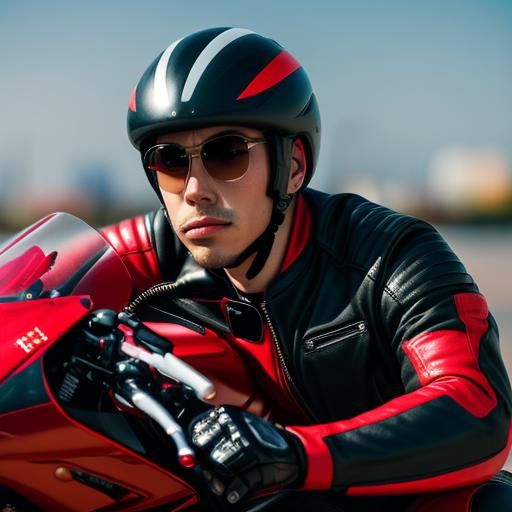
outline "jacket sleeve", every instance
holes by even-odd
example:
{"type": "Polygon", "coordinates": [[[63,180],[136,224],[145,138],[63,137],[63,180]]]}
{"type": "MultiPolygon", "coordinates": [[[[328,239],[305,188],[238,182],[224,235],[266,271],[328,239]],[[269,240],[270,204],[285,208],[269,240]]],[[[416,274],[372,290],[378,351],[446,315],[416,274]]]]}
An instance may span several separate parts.
{"type": "Polygon", "coordinates": [[[154,285],[163,281],[175,280],[185,261],[187,252],[174,233],[165,215],[163,208],[153,212],[133,217],[101,229],[100,232],[120,256],[128,271],[133,281],[134,289],[134,294],[139,294],[154,285]]]}
{"type": "Polygon", "coordinates": [[[136,216],[136,217],[124,220],[116,224],[105,227],[100,232],[120,256],[132,279],[135,294],[140,293],[161,280],[157,256],[148,231],[144,216],[136,216]]]}
{"type": "Polygon", "coordinates": [[[428,224],[421,224],[421,228],[411,232],[400,241],[383,269],[385,276],[377,290],[380,324],[400,369],[404,393],[374,409],[350,419],[323,424],[288,428],[300,437],[306,449],[308,466],[304,489],[344,489],[351,495],[415,493],[431,492],[483,482],[497,472],[505,463],[511,442],[510,418],[511,400],[510,386],[499,350],[497,326],[488,309],[486,301],[463,266],[440,235],[428,224]]]}

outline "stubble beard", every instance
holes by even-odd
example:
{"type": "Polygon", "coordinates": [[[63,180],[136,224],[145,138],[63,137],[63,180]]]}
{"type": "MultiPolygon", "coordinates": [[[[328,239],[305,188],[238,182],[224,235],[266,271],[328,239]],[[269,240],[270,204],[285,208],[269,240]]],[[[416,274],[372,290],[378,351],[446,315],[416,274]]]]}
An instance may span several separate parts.
{"type": "Polygon", "coordinates": [[[238,256],[239,255],[228,255],[216,254],[205,247],[201,247],[190,251],[195,262],[202,267],[209,270],[217,270],[227,268],[234,264],[238,256]]]}
{"type": "Polygon", "coordinates": [[[237,217],[234,211],[214,205],[204,205],[195,210],[180,222],[176,225],[171,219],[175,233],[188,250],[197,264],[202,267],[209,270],[216,270],[226,268],[233,264],[239,255],[221,254],[215,247],[216,241],[206,239],[192,243],[182,234],[182,228],[186,223],[195,218],[203,216],[210,216],[230,222],[236,221],[237,217]]]}

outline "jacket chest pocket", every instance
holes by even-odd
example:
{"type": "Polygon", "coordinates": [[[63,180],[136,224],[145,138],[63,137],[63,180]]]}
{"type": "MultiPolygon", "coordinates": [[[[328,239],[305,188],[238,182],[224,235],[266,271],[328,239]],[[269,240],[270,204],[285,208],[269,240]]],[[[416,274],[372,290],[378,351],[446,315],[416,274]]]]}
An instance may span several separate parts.
{"type": "Polygon", "coordinates": [[[355,341],[363,336],[367,331],[367,324],[363,321],[358,321],[351,324],[306,336],[303,341],[304,351],[307,354],[319,351],[329,351],[338,348],[338,346],[350,341],[355,341]]]}
{"type": "Polygon", "coordinates": [[[371,381],[370,355],[371,345],[370,327],[365,321],[361,320],[338,326],[332,326],[307,333],[302,340],[303,348],[301,364],[302,376],[303,381],[307,383],[306,390],[308,401],[317,404],[317,410],[322,412],[322,421],[330,421],[352,417],[368,409],[373,402],[369,386],[371,381]]]}

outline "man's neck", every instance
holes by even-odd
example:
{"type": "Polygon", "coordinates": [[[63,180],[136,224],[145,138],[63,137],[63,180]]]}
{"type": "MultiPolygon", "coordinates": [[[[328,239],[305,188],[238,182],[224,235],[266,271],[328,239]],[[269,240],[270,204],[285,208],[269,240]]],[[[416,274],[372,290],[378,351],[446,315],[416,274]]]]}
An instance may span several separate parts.
{"type": "Polygon", "coordinates": [[[279,273],[286,251],[291,231],[296,202],[296,197],[286,211],[284,220],[277,230],[270,254],[262,270],[253,279],[247,279],[246,274],[256,255],[252,255],[236,268],[224,269],[228,277],[234,286],[243,293],[260,293],[265,292],[269,284],[279,273]]]}

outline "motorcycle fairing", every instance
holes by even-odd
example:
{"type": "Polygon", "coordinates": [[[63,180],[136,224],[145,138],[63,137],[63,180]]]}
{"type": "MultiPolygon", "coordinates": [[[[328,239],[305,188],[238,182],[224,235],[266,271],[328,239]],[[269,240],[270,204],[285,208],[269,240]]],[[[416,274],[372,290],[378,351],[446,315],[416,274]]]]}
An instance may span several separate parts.
{"type": "Polygon", "coordinates": [[[31,301],[3,303],[0,308],[0,326],[2,326],[2,357],[0,361],[0,384],[10,376],[20,371],[38,358],[56,341],[91,310],[92,304],[88,296],[70,296],[35,300],[31,301]],[[17,318],[15,322],[11,322],[13,318],[17,318]]]}
{"type": "Polygon", "coordinates": [[[60,407],[52,401],[35,407],[12,412],[0,417],[0,485],[6,485],[21,495],[37,502],[42,509],[53,512],[90,512],[94,510],[126,511],[155,510],[180,510],[179,502],[186,499],[188,506],[197,501],[196,494],[191,487],[175,475],[137,454],[72,420],[60,411],[60,407]],[[86,481],[76,478],[71,481],[62,481],[55,477],[55,470],[60,467],[79,472],[90,479],[98,478],[129,491],[125,496],[113,497],[92,486],[86,481]]]}
{"type": "Polygon", "coordinates": [[[0,385],[0,415],[14,411],[39,405],[50,401],[50,397],[46,391],[44,384],[41,361],[37,360],[31,364],[10,377],[0,385]]]}

